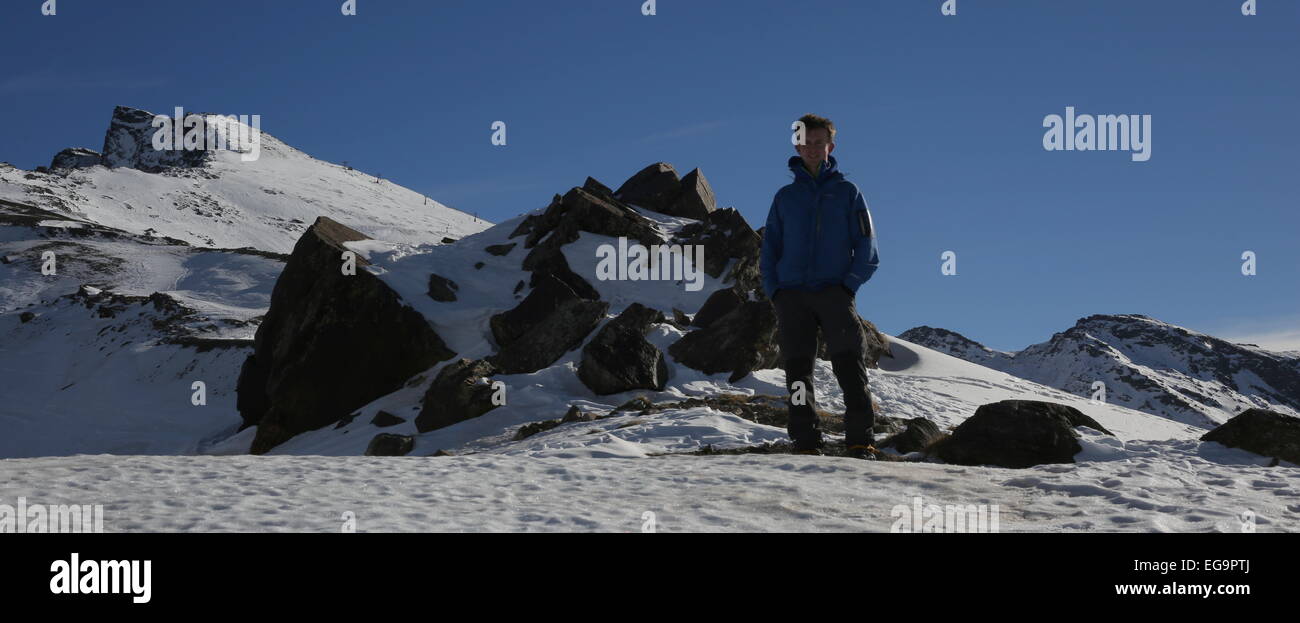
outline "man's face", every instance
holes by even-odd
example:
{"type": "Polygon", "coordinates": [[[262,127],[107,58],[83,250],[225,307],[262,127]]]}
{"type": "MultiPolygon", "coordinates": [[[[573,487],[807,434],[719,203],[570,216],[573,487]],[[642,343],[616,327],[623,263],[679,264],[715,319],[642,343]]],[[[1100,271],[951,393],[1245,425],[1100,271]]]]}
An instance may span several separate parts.
{"type": "Polygon", "coordinates": [[[805,138],[806,145],[795,145],[796,151],[808,168],[816,171],[822,162],[826,160],[836,145],[830,141],[829,132],[826,128],[815,128],[807,131],[805,138]]]}

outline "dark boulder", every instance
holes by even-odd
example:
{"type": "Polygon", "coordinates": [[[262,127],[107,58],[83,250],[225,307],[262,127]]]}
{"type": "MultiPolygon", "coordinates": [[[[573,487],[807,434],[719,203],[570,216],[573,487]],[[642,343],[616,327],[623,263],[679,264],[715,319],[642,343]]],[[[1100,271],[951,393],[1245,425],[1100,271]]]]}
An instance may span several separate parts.
{"type": "Polygon", "coordinates": [[[417,430],[422,433],[438,429],[480,416],[499,406],[492,401],[494,390],[489,378],[498,372],[495,366],[484,360],[463,359],[447,364],[439,373],[425,394],[422,409],[415,421],[417,430]]]}
{"type": "Polygon", "coordinates": [[[907,419],[905,430],[894,435],[879,444],[881,448],[890,447],[903,454],[923,450],[941,437],[941,432],[937,424],[923,417],[907,419]]]}
{"type": "Polygon", "coordinates": [[[490,254],[496,256],[503,256],[509,254],[517,245],[517,243],[508,243],[510,244],[490,245],[485,247],[485,251],[490,254]]]}
{"type": "Polygon", "coordinates": [[[631,177],[614,193],[614,197],[624,202],[667,215],[695,219],[704,219],[716,208],[716,201],[709,183],[699,169],[692,170],[685,178],[680,178],[672,164],[660,162],[648,166],[631,177]]]}
{"type": "Polygon", "coordinates": [[[700,309],[691,320],[691,324],[698,327],[706,328],[715,321],[729,313],[744,303],[744,299],[733,288],[722,288],[712,293],[700,309]]]}
{"type": "Polygon", "coordinates": [[[776,341],[776,315],[769,301],[746,301],[724,316],[712,322],[709,327],[690,332],[669,347],[669,352],[677,362],[708,374],[730,372],[729,382],[736,382],[754,370],[774,367],[779,356],[779,348],[776,341]]]}
{"type": "Polygon", "coordinates": [[[979,407],[974,415],[958,426],[947,439],[937,445],[937,455],[946,462],[967,465],[993,465],[1011,468],[1025,468],[1043,464],[1075,462],[1073,456],[1082,450],[1075,427],[1085,426],[1107,434],[1112,434],[1094,420],[1072,407],[1056,403],[1027,400],[1004,400],[979,407]]]}
{"type": "Polygon", "coordinates": [[[380,410],[371,421],[371,424],[379,428],[395,426],[406,422],[405,419],[392,414],[386,411],[380,410]]]}
{"type": "Polygon", "coordinates": [[[428,296],[436,301],[443,302],[453,302],[457,300],[455,292],[458,290],[458,284],[449,279],[436,274],[430,274],[428,286],[428,296]]]}
{"type": "Polygon", "coordinates": [[[663,313],[634,302],[617,317],[606,324],[584,348],[577,374],[580,380],[597,395],[609,395],[637,389],[663,390],[668,372],[667,364],[662,352],[644,338],[653,323],[665,322],[663,313]]]}
{"type": "Polygon", "coordinates": [[[567,285],[551,274],[534,274],[536,283],[532,291],[517,307],[492,317],[489,324],[499,351],[488,359],[506,374],[534,372],[552,364],[566,353],[578,347],[605,316],[610,303],[581,298],[567,285]]]}
{"type": "Polygon", "coordinates": [[[415,437],[410,435],[399,435],[388,433],[380,433],[370,441],[365,452],[365,456],[405,456],[413,450],[415,445],[415,437]]]}
{"type": "Polygon", "coordinates": [[[375,399],[400,388],[407,379],[454,355],[421,314],[405,304],[398,294],[364,268],[367,262],[358,255],[356,275],[342,274],[343,242],[368,239],[362,234],[322,216],[299,239],[274,288],[269,309],[255,336],[254,353],[245,361],[238,383],[238,407],[245,426],[258,426],[251,452],[260,455],[297,434],[332,424],[375,399]]]}
{"type": "Polygon", "coordinates": [[[1250,408],[1200,437],[1202,441],[1216,442],[1228,447],[1241,449],[1260,455],[1273,457],[1300,465],[1300,418],[1272,411],[1256,408],[1250,408]]]}

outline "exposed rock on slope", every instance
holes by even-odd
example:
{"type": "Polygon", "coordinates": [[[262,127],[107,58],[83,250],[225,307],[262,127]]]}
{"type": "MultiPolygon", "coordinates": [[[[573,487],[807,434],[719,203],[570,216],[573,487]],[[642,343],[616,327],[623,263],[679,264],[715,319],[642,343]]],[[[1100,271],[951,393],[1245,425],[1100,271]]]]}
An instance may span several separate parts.
{"type": "Polygon", "coordinates": [[[358,255],[356,275],[343,275],[341,258],[346,242],[366,240],[367,236],[322,216],[300,239],[275,287],[268,314],[256,333],[254,353],[245,364],[239,382],[239,409],[246,426],[259,426],[251,451],[261,454],[299,433],[334,423],[363,405],[398,388],[408,378],[454,355],[419,313],[410,308],[387,285],[364,269],[366,261],[358,255]]]}

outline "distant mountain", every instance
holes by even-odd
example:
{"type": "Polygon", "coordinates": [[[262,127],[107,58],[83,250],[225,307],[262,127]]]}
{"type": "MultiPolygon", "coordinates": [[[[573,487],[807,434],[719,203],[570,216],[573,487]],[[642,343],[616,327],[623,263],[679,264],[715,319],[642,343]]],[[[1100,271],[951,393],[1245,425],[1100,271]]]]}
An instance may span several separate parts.
{"type": "MultiPolygon", "coordinates": [[[[256,160],[247,162],[248,150],[156,151],[152,144],[154,113],[118,106],[114,111],[104,140],[103,153],[84,148],[68,148],[55,155],[51,166],[28,172],[0,162],[0,199],[41,208],[77,220],[85,220],[131,233],[173,238],[198,246],[226,248],[248,247],[287,254],[308,226],[320,215],[355,223],[360,231],[377,239],[401,243],[438,243],[443,237],[460,238],[492,225],[391,182],[346,167],[318,160],[261,131],[256,160]]],[[[252,135],[253,128],[220,115],[202,114],[215,136],[252,135]]]]}
{"type": "Polygon", "coordinates": [[[955,332],[923,326],[907,330],[898,337],[948,354],[1077,395],[1092,396],[1094,382],[1104,382],[1107,401],[1195,426],[1212,427],[1251,406],[1300,415],[1300,357],[1227,341],[1138,314],[1088,316],[1046,342],[1012,353],[992,350],[955,332]]]}

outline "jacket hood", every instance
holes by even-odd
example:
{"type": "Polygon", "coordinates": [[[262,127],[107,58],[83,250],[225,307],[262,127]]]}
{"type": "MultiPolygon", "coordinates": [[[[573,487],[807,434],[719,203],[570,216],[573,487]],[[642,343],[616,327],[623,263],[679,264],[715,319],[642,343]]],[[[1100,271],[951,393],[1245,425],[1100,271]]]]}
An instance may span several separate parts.
{"type": "Polygon", "coordinates": [[[829,155],[826,161],[822,163],[821,171],[816,179],[812,177],[804,166],[802,158],[796,155],[791,157],[788,161],[788,166],[794,174],[797,180],[801,177],[814,181],[825,181],[833,179],[836,177],[842,177],[842,173],[838,172],[838,163],[833,155],[829,155]]]}

